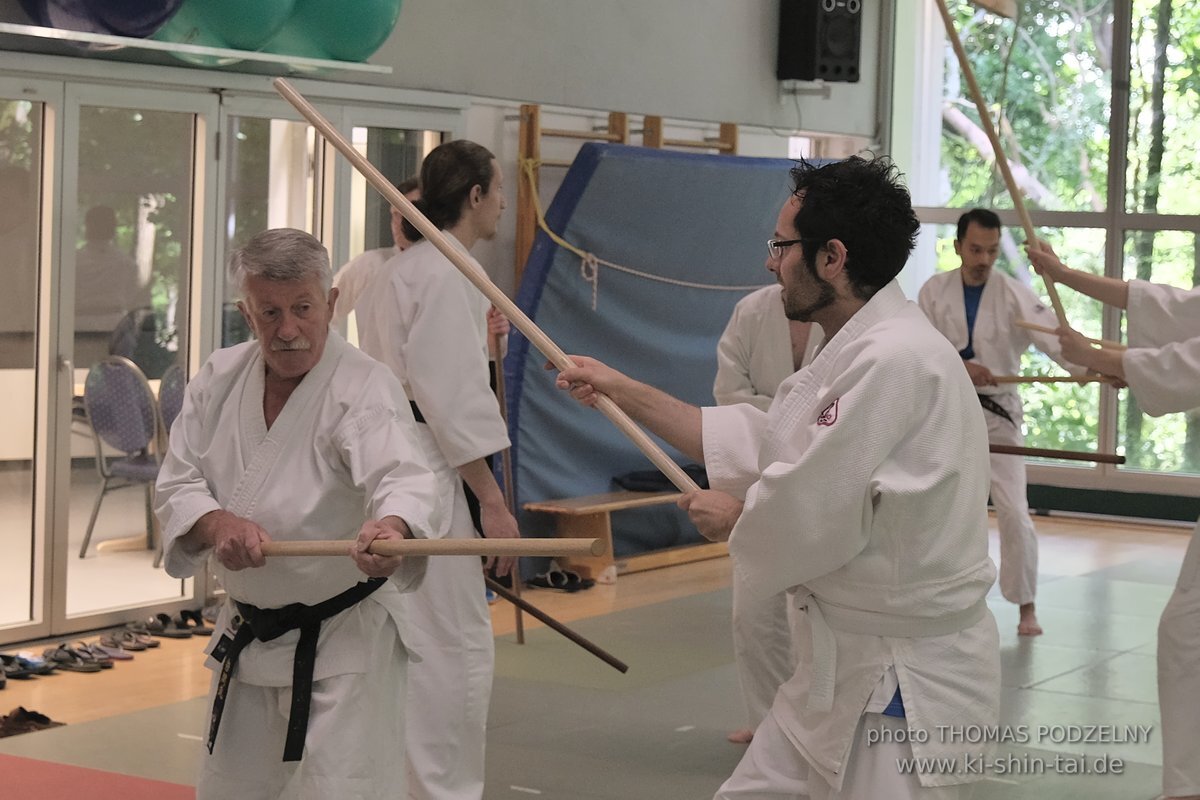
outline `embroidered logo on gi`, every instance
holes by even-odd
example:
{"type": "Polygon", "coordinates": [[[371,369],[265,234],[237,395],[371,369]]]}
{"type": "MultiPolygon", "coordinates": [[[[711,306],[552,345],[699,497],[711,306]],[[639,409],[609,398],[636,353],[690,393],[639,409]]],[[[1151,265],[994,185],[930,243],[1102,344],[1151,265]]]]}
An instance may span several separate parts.
{"type": "Polygon", "coordinates": [[[831,426],[838,420],[838,407],[839,399],[835,400],[824,409],[820,414],[817,421],[817,426],[831,426]]]}

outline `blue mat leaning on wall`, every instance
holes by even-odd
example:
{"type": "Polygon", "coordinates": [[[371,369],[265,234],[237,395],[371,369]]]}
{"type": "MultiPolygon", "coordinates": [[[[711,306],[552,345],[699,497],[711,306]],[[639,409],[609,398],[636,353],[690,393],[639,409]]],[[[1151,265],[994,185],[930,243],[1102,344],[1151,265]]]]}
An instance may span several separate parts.
{"type": "MultiPolygon", "coordinates": [[[[763,265],[777,212],[788,193],[788,160],[695,154],[590,142],[582,147],[545,215],[549,227],[570,243],[604,261],[652,275],[662,281],[599,264],[594,283],[581,274],[581,258],[539,231],[518,288],[516,303],[567,353],[588,354],[691,403],[711,406],[717,342],[736,302],[753,288],[773,281],[763,265]],[[704,285],[692,288],[663,280],[704,285]]],[[[613,477],[653,466],[603,415],[570,402],[552,387],[554,373],[543,370],[544,359],[514,327],[504,365],[518,504],[614,491],[613,477]]],[[[684,514],[672,505],[615,512],[612,517],[615,555],[621,556],[703,541],[684,514]]],[[[554,521],[522,511],[518,517],[525,535],[549,535],[554,521]]],[[[666,452],[683,465],[687,459],[669,446],[666,452]]]]}

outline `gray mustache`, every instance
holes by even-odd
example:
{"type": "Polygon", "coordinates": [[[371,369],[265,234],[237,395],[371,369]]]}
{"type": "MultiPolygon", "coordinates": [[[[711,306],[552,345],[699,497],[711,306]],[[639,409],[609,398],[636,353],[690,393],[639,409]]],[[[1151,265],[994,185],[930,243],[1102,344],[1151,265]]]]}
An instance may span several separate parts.
{"type": "Polygon", "coordinates": [[[277,339],[273,340],[270,347],[271,351],[275,352],[282,351],[305,351],[311,349],[311,343],[305,338],[298,338],[289,342],[287,342],[277,339]]]}

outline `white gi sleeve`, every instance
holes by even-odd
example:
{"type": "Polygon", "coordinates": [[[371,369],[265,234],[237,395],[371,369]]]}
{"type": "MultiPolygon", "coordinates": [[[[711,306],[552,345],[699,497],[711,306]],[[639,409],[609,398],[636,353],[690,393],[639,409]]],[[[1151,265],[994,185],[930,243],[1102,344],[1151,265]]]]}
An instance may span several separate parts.
{"type": "Polygon", "coordinates": [[[1200,406],[1200,291],[1182,289],[1136,280],[1130,282],[1127,313],[1130,349],[1125,352],[1123,359],[1126,380],[1143,410],[1152,416],[1189,410],[1200,406]]]}
{"type": "MultiPolygon", "coordinates": [[[[445,270],[429,279],[417,304],[404,350],[408,384],[440,450],[453,468],[505,449],[510,444],[496,399],[489,386],[487,360],[474,326],[482,325],[482,319],[475,319],[476,309],[468,293],[475,290],[448,263],[445,270]]],[[[398,297],[399,308],[412,303],[412,298],[398,297]]]]}
{"type": "Polygon", "coordinates": [[[376,519],[394,515],[404,520],[416,538],[430,538],[440,527],[441,516],[449,510],[441,508],[436,477],[429,466],[416,434],[414,421],[402,388],[394,377],[381,369],[362,390],[365,401],[340,423],[332,438],[341,456],[353,484],[365,493],[365,518],[376,519]]]}

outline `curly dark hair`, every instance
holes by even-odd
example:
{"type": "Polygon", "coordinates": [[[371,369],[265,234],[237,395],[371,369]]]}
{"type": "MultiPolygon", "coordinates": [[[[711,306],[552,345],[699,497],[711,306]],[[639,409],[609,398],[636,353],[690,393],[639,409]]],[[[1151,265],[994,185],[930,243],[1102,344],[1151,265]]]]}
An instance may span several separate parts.
{"type": "Polygon", "coordinates": [[[793,223],[803,241],[801,245],[807,267],[815,273],[816,254],[822,245],[832,239],[840,240],[847,250],[846,270],[855,296],[867,300],[898,275],[915,245],[919,224],[899,170],[888,157],[852,157],[844,160],[818,165],[802,160],[791,170],[795,195],[802,201],[793,223]]]}

